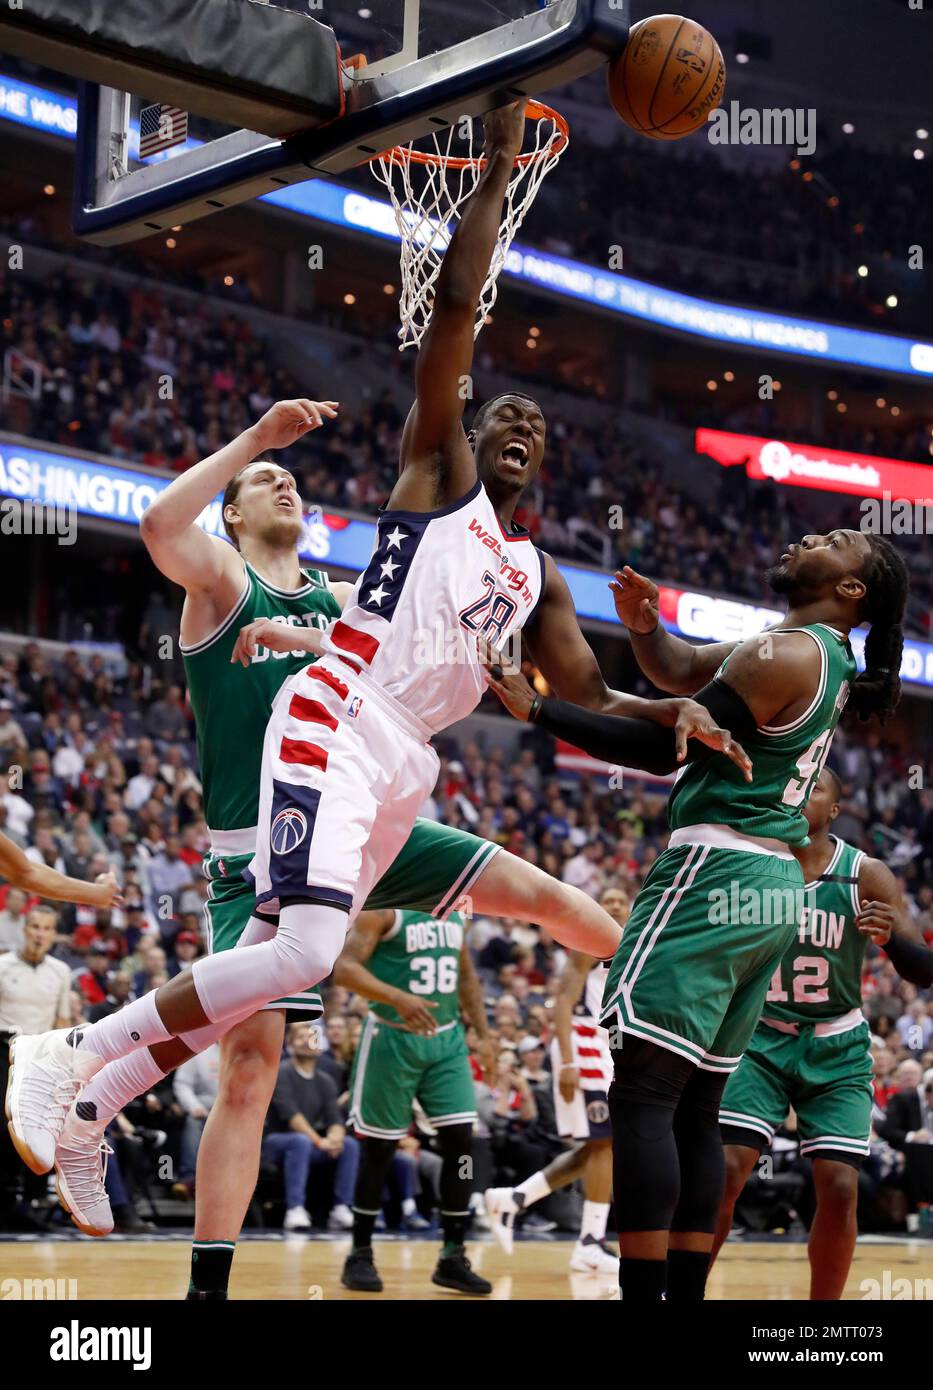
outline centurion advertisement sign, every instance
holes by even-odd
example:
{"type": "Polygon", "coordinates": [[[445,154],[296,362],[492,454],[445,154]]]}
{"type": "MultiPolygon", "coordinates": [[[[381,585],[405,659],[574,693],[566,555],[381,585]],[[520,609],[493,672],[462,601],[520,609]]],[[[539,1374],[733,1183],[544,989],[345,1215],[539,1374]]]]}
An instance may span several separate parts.
{"type": "MultiPolygon", "coordinates": [[[[136,529],[148,505],[173,481],[170,476],[120,463],[35,446],[25,440],[0,436],[0,496],[30,502],[102,523],[116,523],[136,529]]],[[[781,610],[668,585],[661,588],[661,619],[668,631],[701,641],[741,641],[780,620],[781,610]]],[[[357,574],[367,568],[375,538],[374,522],[335,511],[325,512],[312,507],[307,513],[302,558],[307,562],[357,574]]],[[[568,584],[580,619],[618,625],[606,572],[562,562],[559,567],[568,584]]],[[[900,677],[909,684],[933,688],[933,643],[906,639],[900,677]]],[[[198,523],[209,534],[225,539],[219,495],[202,513],[198,523]]],[[[852,635],[854,652],[861,665],[865,633],[859,630],[852,635]]],[[[3,506],[0,502],[0,532],[3,524],[3,506]]]]}
{"type": "Polygon", "coordinates": [[[723,466],[744,466],[748,477],[782,484],[879,499],[889,498],[933,506],[933,470],[930,466],[770,438],[764,438],[709,429],[696,429],[695,452],[710,457],[723,466]]]}

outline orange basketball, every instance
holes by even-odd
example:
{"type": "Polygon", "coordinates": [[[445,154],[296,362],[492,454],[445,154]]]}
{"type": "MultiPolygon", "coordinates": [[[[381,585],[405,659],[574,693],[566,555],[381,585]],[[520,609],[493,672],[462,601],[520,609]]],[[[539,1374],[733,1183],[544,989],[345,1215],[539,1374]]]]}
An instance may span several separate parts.
{"type": "Polygon", "coordinates": [[[617,113],[630,128],[657,140],[676,140],[693,132],[705,124],[708,116],[720,103],[725,89],[725,66],[721,51],[713,36],[702,25],[681,16],[665,14],[644,19],[632,27],[625,49],[611,62],[608,79],[610,99],[617,113]]]}

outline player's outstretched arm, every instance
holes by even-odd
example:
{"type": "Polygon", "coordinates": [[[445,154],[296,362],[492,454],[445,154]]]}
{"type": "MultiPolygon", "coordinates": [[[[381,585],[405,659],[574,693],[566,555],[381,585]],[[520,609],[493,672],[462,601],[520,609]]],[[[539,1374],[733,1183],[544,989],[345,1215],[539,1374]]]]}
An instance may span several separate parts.
{"type": "Polygon", "coordinates": [[[101,875],[93,883],[69,877],[44,864],[34,862],[8,837],[0,832],[0,876],[15,887],[47,899],[106,908],[119,905],[122,900],[116,876],[113,872],[101,875]]]}
{"type": "Polygon", "coordinates": [[[315,402],[304,398],[277,402],[257,423],[243,431],[236,439],[176,478],[146,510],[140,524],[141,536],[157,569],[190,592],[214,592],[227,578],[240,585],[243,564],[232,547],[217,538],[208,536],[197,524],[198,517],[240,470],[269,450],[287,447],[337,414],[337,402],[315,402]]]}
{"type": "Polygon", "coordinates": [[[902,978],[920,988],[930,988],[933,984],[933,953],[909,920],[903,897],[894,874],[882,861],[866,857],[861,863],[859,874],[859,895],[861,907],[856,919],[858,930],[883,948],[902,978]]]}
{"type": "Polygon", "coordinates": [[[480,294],[488,272],[501,221],[503,201],[516,154],[520,152],[524,131],[524,101],[490,112],[484,120],[486,164],[475,191],[466,203],[443,260],[436,284],[430,322],[419,350],[415,373],[416,398],[404,430],[400,456],[401,475],[390,500],[390,507],[422,511],[433,510],[466,493],[477,478],[472,452],[463,429],[462,417],[468,393],[463,389],[473,362],[475,320],[480,294]]]}
{"type": "Polygon", "coordinates": [[[380,980],[366,968],[365,963],[373,953],[382,937],[394,925],[395,913],[391,908],[359,913],[349,933],[342,952],[334,966],[333,982],[371,1001],[384,1003],[395,1009],[405,1021],[408,1031],[431,1036],[436,1030],[436,1022],[430,1010],[437,1005],[419,999],[380,980]]]}
{"type": "Polygon", "coordinates": [[[667,632],[660,622],[659,590],[652,581],[626,566],[616,573],[609,586],[614,598],[617,615],[628,630],[634,654],[642,671],[655,686],[672,694],[691,695],[712,680],[721,663],[738,645],[731,642],[694,645],[667,632]]]}
{"type": "Polygon", "coordinates": [[[633,702],[651,711],[651,719],[598,713],[568,701],[536,695],[520,672],[505,670],[506,659],[481,641],[479,650],[487,681],[514,717],[534,723],[597,758],[663,776],[675,771],[683,762],[694,760],[707,749],[727,755],[738,767],[747,781],[752,781],[752,764],[742,746],[723,723],[726,719],[746,737],[756,725],[748,708],[716,680],[698,694],[698,699],[675,698],[633,702]]]}
{"type": "MultiPolygon", "coordinates": [[[[596,712],[652,719],[658,718],[658,703],[611,689],[605,682],[593,652],[581,630],[570,590],[553,558],[545,554],[545,584],[543,594],[531,622],[522,633],[522,643],[559,697],[596,712]]],[[[692,652],[693,648],[683,642],[683,647],[692,652]]],[[[691,693],[704,683],[691,687],[691,693]]],[[[672,690],[673,686],[661,685],[672,690]]]]}

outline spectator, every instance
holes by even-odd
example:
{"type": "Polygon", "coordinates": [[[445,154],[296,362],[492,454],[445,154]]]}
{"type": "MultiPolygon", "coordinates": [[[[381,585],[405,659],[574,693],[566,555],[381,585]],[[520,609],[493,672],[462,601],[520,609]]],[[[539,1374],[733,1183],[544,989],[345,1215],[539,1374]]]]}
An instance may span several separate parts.
{"type": "Polygon", "coordinates": [[[918,1061],[906,1060],[900,1063],[895,1076],[898,1091],[890,1097],[884,1121],[877,1126],[879,1134],[895,1149],[903,1150],[905,1145],[914,1143],[925,1144],[933,1143],[933,1089],[933,1075],[924,1076],[918,1061]]]}
{"type": "MultiPolygon", "coordinates": [[[[3,908],[0,912],[0,953],[9,951],[20,952],[25,942],[24,930],[27,914],[27,895],[23,890],[8,886],[3,908]]],[[[71,874],[70,868],[67,872],[71,874]]]]}
{"type": "Polygon", "coordinates": [[[91,1006],[88,1011],[88,1021],[94,1023],[116,1012],[133,997],[132,978],[121,969],[110,973],[106,978],[106,994],[102,1001],[91,1006]]]}
{"type": "Polygon", "coordinates": [[[166,838],[163,846],[149,864],[150,898],[150,907],[157,920],[164,922],[178,914],[182,892],[192,884],[192,870],[181,857],[181,843],[177,834],[170,834],[166,838]]]}
{"type": "Polygon", "coordinates": [[[313,1167],[326,1167],[334,1172],[334,1204],[327,1219],[329,1228],[346,1231],[352,1227],[351,1207],[360,1154],[356,1140],[346,1134],[339,1110],[336,1087],[331,1077],[317,1070],[318,1046],[312,1024],[293,1024],[288,1033],[289,1056],[282,1064],[269,1112],[267,1133],[263,1143],[263,1157],[282,1166],[285,1189],[285,1230],[309,1229],[312,1222],[306,1207],[308,1179],[313,1167]]]}
{"type": "Polygon", "coordinates": [[[192,1057],[175,1071],[173,1081],[174,1094],[184,1116],[181,1138],[178,1182],[172,1187],[173,1195],[189,1198],[193,1197],[198,1150],[206,1121],[217,1095],[220,1060],[219,1044],[214,1043],[203,1052],[192,1057]]]}
{"type": "Polygon", "coordinates": [[[108,945],[102,939],[97,939],[90,945],[86,967],[77,971],[75,977],[75,983],[88,1007],[101,1005],[106,1001],[108,990],[107,982],[111,959],[108,945]]]}

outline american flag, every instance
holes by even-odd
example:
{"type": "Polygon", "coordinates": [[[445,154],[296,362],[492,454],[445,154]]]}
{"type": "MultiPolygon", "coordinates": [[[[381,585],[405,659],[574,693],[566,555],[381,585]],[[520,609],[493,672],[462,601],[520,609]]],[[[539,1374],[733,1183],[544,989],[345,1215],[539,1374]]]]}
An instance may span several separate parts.
{"type": "Polygon", "coordinates": [[[178,108],[158,103],[141,108],[139,119],[139,158],[143,159],[163,150],[182,143],[186,140],[188,128],[188,113],[178,108]]]}

